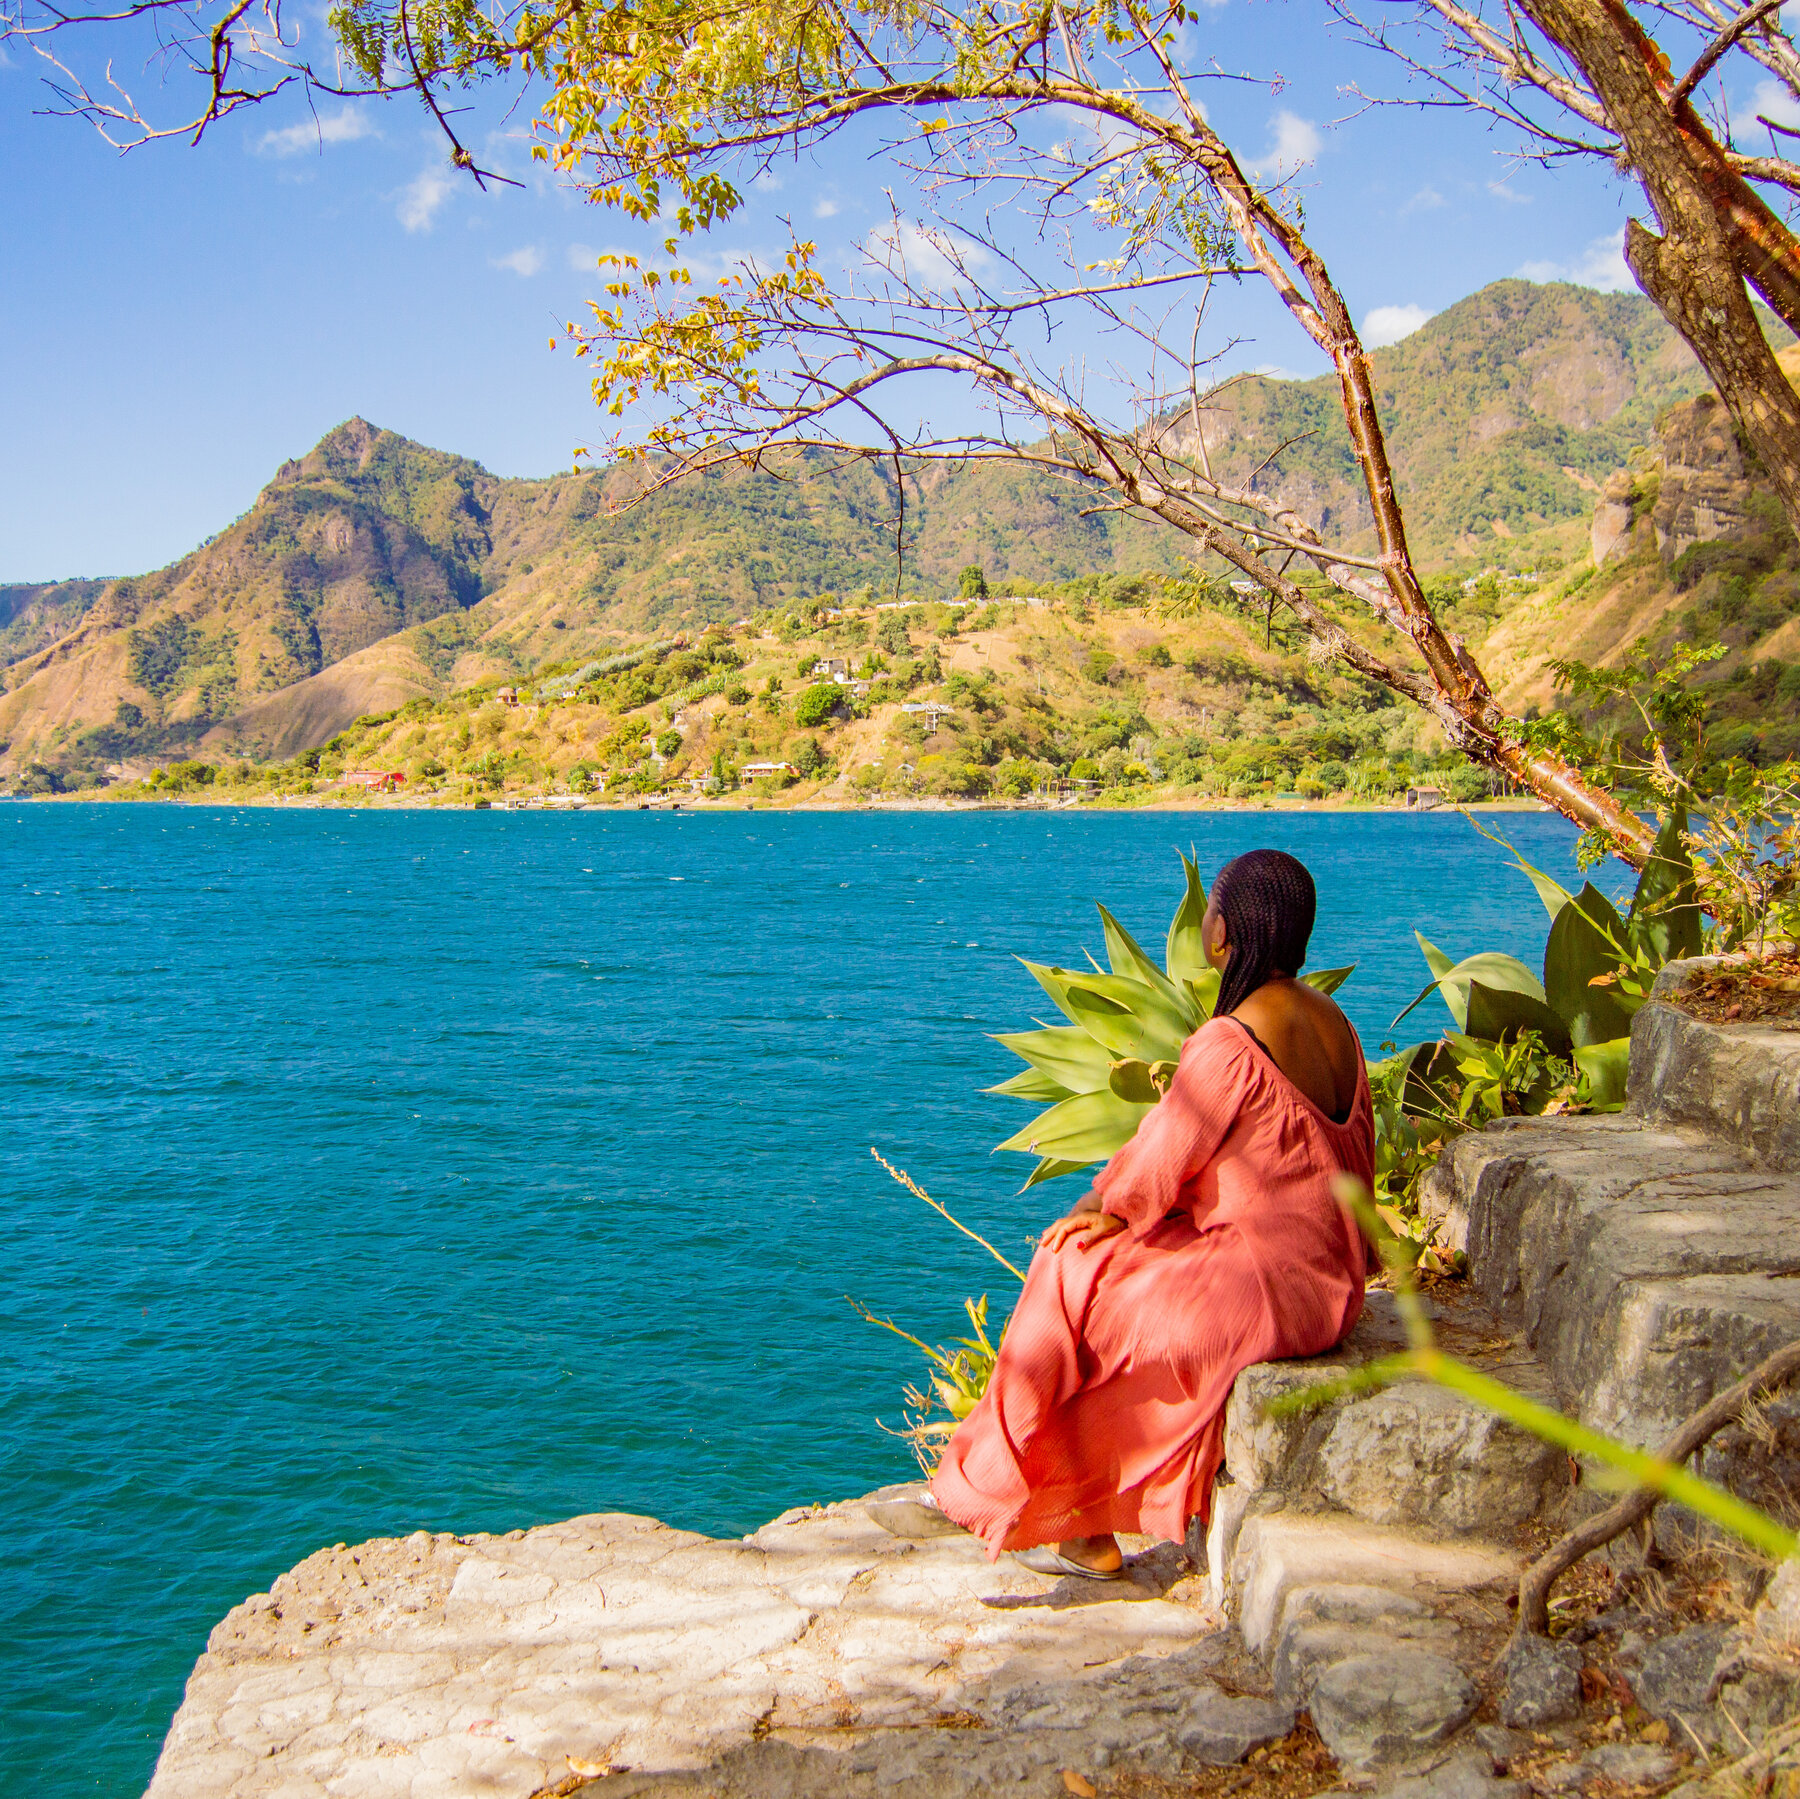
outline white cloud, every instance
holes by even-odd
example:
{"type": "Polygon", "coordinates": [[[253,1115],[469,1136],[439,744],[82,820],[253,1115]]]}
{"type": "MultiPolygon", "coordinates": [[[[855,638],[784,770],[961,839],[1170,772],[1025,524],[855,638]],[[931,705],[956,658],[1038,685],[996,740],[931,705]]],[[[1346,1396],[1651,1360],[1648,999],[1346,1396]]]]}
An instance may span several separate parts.
{"type": "Polygon", "coordinates": [[[1271,140],[1269,148],[1254,170],[1264,180],[1278,182],[1288,179],[1302,167],[1314,160],[1323,146],[1323,137],[1316,124],[1282,108],[1270,120],[1271,140]]]}
{"type": "Polygon", "coordinates": [[[526,246],[497,258],[492,259],[492,266],[509,270],[522,278],[528,278],[536,275],[544,265],[544,255],[536,246],[526,246]]]}
{"type": "Polygon", "coordinates": [[[327,113],[266,132],[257,142],[256,148],[260,154],[283,157],[322,149],[324,145],[351,142],[379,134],[373,124],[360,109],[347,105],[333,113],[327,113]]]}
{"type": "Polygon", "coordinates": [[[1406,217],[1418,212],[1435,210],[1448,204],[1443,195],[1433,187],[1427,185],[1416,192],[1400,209],[1400,217],[1406,217]]]}
{"type": "Polygon", "coordinates": [[[1785,84],[1773,78],[1758,82],[1753,95],[1753,112],[1767,117],[1778,124],[1800,128],[1800,105],[1785,84]]]}
{"type": "Polygon", "coordinates": [[[1532,203],[1532,196],[1513,191],[1501,181],[1491,181],[1486,184],[1488,192],[1503,202],[1514,205],[1527,205],[1532,203]]]}
{"type": "Polygon", "coordinates": [[[930,228],[903,220],[871,232],[864,244],[869,260],[920,293],[942,293],[978,275],[991,258],[981,246],[953,237],[939,228],[930,228]]]}
{"type": "Polygon", "coordinates": [[[453,191],[453,175],[447,168],[433,167],[425,170],[402,191],[397,211],[401,223],[408,232],[421,232],[429,230],[437,214],[453,191]]]}
{"type": "Polygon", "coordinates": [[[1519,277],[1536,282],[1568,282],[1610,293],[1636,291],[1636,284],[1623,258],[1623,231],[1622,227],[1618,232],[1592,240],[1578,256],[1566,264],[1541,259],[1525,263],[1516,272],[1519,277]]]}
{"type": "Polygon", "coordinates": [[[838,201],[828,197],[822,197],[815,202],[811,212],[816,219],[824,220],[836,217],[841,209],[838,201]]]}
{"type": "Polygon", "coordinates": [[[1362,329],[1363,341],[1368,348],[1387,347],[1400,341],[1421,327],[1434,314],[1414,302],[1374,307],[1366,314],[1362,329]]]}

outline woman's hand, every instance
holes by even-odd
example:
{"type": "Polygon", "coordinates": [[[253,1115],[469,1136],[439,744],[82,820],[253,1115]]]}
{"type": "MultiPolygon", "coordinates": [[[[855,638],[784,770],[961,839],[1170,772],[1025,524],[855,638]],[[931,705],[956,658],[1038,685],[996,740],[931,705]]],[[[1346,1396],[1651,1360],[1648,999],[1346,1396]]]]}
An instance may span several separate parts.
{"type": "Polygon", "coordinates": [[[1055,1252],[1072,1239],[1078,1240],[1084,1249],[1126,1229],[1125,1221],[1095,1209],[1080,1208],[1053,1222],[1040,1238],[1040,1246],[1055,1252]]]}

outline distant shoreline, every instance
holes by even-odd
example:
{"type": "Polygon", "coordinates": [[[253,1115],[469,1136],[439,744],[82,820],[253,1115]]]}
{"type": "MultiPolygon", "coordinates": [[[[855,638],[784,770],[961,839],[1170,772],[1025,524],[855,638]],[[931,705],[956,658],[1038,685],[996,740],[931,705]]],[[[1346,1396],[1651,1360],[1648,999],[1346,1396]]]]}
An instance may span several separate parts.
{"type": "Polygon", "coordinates": [[[290,810],[408,812],[465,811],[593,812],[622,813],[648,811],[705,814],[758,812],[855,813],[975,812],[1089,815],[1150,812],[1244,814],[1283,813],[1426,816],[1433,813],[1486,812],[1544,813],[1554,809],[1533,798],[1500,799],[1419,809],[1397,804],[1295,800],[1246,801],[1191,798],[1148,799],[1137,804],[1103,803],[1088,799],[1056,804],[927,798],[866,801],[809,799],[786,804],[773,798],[689,799],[636,798],[616,801],[603,797],[572,805],[490,803],[486,807],[464,799],[373,798],[369,796],[281,795],[214,796],[209,794],[162,795],[151,793],[106,798],[103,792],[3,796],[17,804],[128,804],[290,810]]]}

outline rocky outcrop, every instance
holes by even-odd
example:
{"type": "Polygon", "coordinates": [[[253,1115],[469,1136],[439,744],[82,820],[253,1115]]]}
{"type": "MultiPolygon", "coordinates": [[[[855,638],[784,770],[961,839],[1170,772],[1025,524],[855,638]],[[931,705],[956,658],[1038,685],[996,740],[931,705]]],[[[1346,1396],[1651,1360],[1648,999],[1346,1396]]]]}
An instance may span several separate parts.
{"type": "Polygon", "coordinates": [[[1691,545],[1728,537],[1742,530],[1747,522],[1746,502],[1750,492],[1748,473],[1729,412],[1714,394],[1704,393],[1671,409],[1659,428],[1664,466],[1654,517],[1658,546],[1665,559],[1672,561],[1691,545]]]}
{"type": "Polygon", "coordinates": [[[1616,471],[1606,479],[1595,507],[1590,532],[1590,546],[1593,563],[1597,567],[1627,551],[1634,518],[1638,489],[1637,477],[1629,469],[1616,471]]]}
{"type": "MultiPolygon", "coordinates": [[[[1404,1341],[1391,1295],[1375,1292],[1351,1337],[1331,1355],[1246,1369],[1229,1400],[1224,1468],[1204,1546],[1133,1544],[1128,1580],[1115,1585],[1038,1577],[956,1535],[910,1543],[884,1534],[857,1502],[789,1513],[742,1541],[716,1541],[635,1517],[601,1514],[502,1538],[426,1535],[321,1551],[223,1620],[195,1669],[150,1787],[151,1799],[487,1795],[543,1799],[577,1790],[701,1799],[835,1795],[945,1799],[1185,1778],[1283,1739],[1304,1711],[1350,1781],[1394,1799],[1493,1799],[1668,1783],[1696,1749],[1793,1715],[1800,1654],[1800,1569],[1781,1572],[1746,1623],[1674,1629],[1628,1609],[1593,1624],[1616,1640],[1607,1673],[1590,1668],[1576,1638],[1508,1645],[1508,1599],[1530,1536],[1584,1503],[1564,1457],[1444,1388],[1413,1379],[1271,1416],[1268,1402],[1366,1366],[1404,1341]],[[1671,1742],[1597,1741],[1581,1720],[1623,1680],[1671,1742]]],[[[1612,1433],[1647,1445],[1778,1344],[1800,1336],[1800,1038],[1757,1026],[1705,1026],[1668,1004],[1684,977],[1675,967],[1634,1022],[1630,1112],[1616,1116],[1519,1120],[1458,1140],[1442,1162],[1430,1201],[1471,1262],[1468,1289],[1430,1306],[1436,1338],[1461,1360],[1612,1433]]],[[[1703,1469],[1762,1505],[1790,1510],[1800,1489],[1800,1407],[1785,1397],[1713,1441],[1703,1469]]],[[[1666,1505],[1657,1526],[1674,1543],[1690,1525],[1666,1505]]]]}

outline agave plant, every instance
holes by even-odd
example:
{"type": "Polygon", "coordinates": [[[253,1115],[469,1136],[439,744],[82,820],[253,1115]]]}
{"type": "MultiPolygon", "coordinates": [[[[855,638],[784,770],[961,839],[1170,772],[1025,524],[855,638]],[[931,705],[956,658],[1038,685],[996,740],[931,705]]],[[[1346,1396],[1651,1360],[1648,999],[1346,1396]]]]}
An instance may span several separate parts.
{"type": "MultiPolygon", "coordinates": [[[[1163,965],[1160,969],[1104,905],[1099,905],[1109,969],[1069,970],[1021,960],[1068,1022],[994,1037],[1029,1066],[987,1092],[1052,1104],[996,1149],[1038,1156],[1025,1187],[1103,1161],[1131,1139],[1139,1123],[1169,1088],[1186,1038],[1212,1015],[1220,978],[1206,963],[1200,935],[1207,897],[1194,860],[1181,856],[1186,888],[1169,926],[1163,965]]],[[[1305,975],[1307,982],[1329,994],[1352,973],[1354,965],[1305,975]]]]}
{"type": "Polygon", "coordinates": [[[1482,1046],[1515,1043],[1532,1032],[1550,1055],[1572,1062],[1586,1078],[1590,1101],[1598,1109],[1617,1109],[1624,1099],[1631,1019],[1646,999],[1664,962],[1700,952],[1703,924],[1686,837],[1686,808],[1677,806],[1663,824],[1625,916],[1589,881],[1576,895],[1514,853],[1514,865],[1531,881],[1552,919],[1540,977],[1513,956],[1487,950],[1455,962],[1416,931],[1415,935],[1433,977],[1395,1024],[1436,990],[1456,1021],[1447,1044],[1420,1044],[1402,1052],[1408,1097],[1426,1105],[1438,1096],[1420,1088],[1436,1088],[1456,1057],[1466,1062],[1482,1046]]]}

